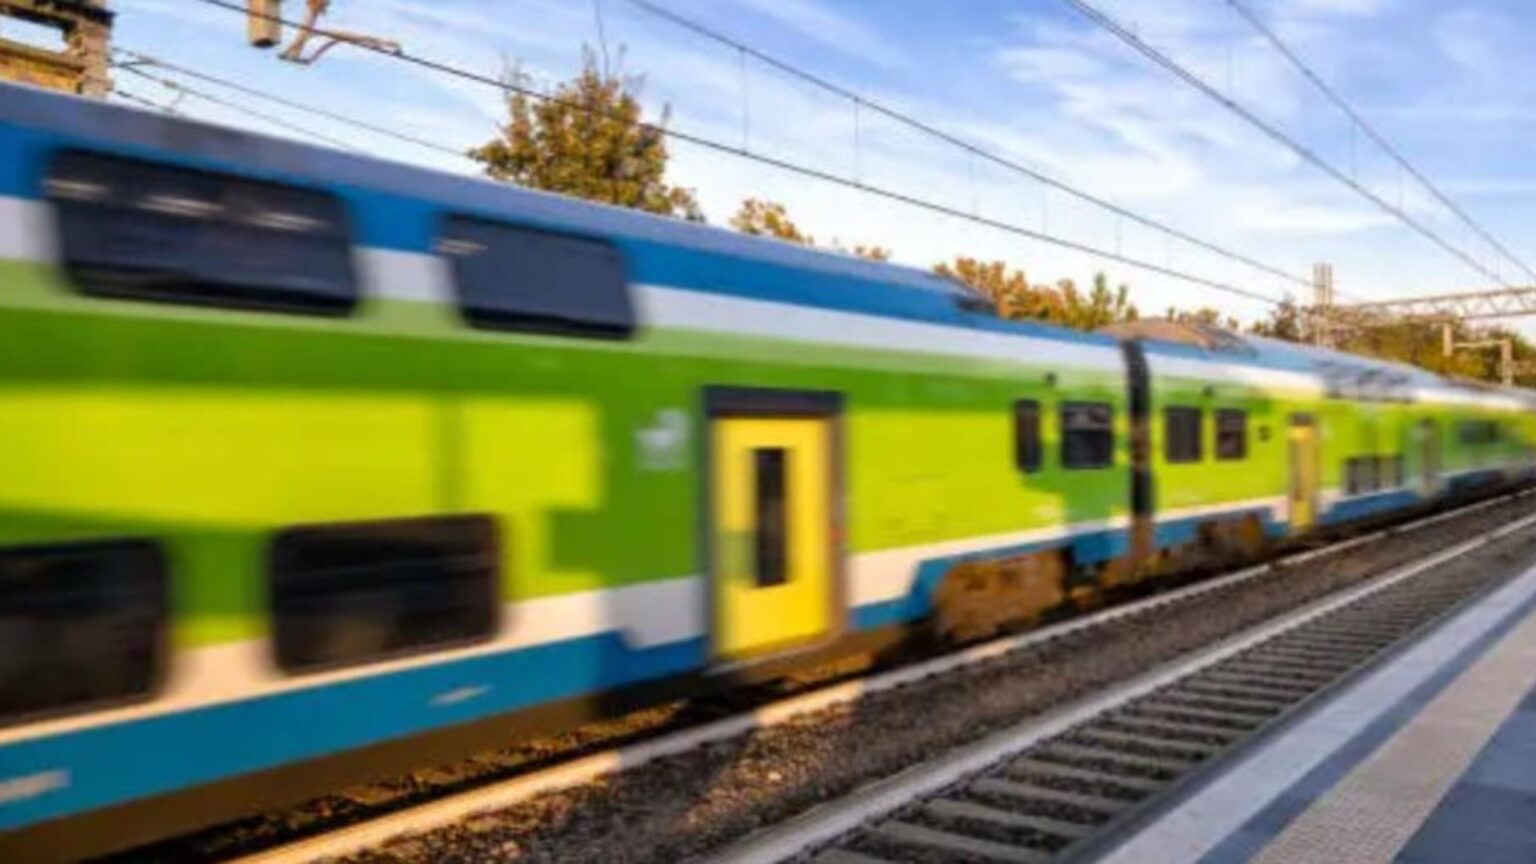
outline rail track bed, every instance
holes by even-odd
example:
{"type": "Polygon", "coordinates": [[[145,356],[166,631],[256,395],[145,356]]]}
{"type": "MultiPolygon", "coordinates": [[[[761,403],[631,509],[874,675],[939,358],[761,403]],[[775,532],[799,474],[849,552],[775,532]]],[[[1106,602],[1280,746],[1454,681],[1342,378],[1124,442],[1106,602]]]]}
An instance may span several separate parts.
{"type": "Polygon", "coordinates": [[[784,703],[586,757],[588,768],[562,766],[487,783],[464,783],[459,765],[378,786],[409,791],[369,808],[353,793],[273,814],[230,831],[143,849],[113,860],[239,860],[251,862],[674,861],[725,854],[751,859],[796,824],[901,775],[922,774],[921,767],[1142,676],[1149,669],[1210,648],[1305,606],[1373,585],[1404,567],[1423,567],[1423,578],[1402,578],[1403,590],[1422,585],[1412,597],[1393,591],[1370,603],[1370,620],[1320,619],[1305,632],[1256,645],[1191,679],[1126,703],[1083,725],[915,795],[864,829],[778,844],[784,854],[837,861],[1044,861],[1081,855],[1157,800],[1370,658],[1508,570],[1487,563],[1513,554],[1511,541],[1488,542],[1489,528],[1536,521],[1536,496],[1526,491],[1298,555],[909,667],[793,697],[784,703]],[[1424,563],[1466,546],[1437,568],[1424,563]],[[446,777],[434,796],[432,773],[446,777]]]}
{"type": "Polygon", "coordinates": [[[924,796],[804,857],[819,864],[970,864],[977,861],[1028,864],[1086,860],[1182,786],[1208,773],[1324,693],[1367,668],[1382,655],[1453,610],[1520,571],[1510,560],[1536,558],[1529,550],[1513,551],[1506,540],[1502,549],[1460,550],[1471,557],[1414,567],[1339,602],[1249,646],[1228,650],[1226,656],[1028,747],[937,792],[924,796]]]}

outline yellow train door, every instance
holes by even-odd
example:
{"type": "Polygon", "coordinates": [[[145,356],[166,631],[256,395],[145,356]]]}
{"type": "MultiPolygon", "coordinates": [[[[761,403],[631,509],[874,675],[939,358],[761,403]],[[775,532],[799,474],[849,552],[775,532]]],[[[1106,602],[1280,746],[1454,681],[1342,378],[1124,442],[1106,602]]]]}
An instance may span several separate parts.
{"type": "Polygon", "coordinates": [[[1312,416],[1298,414],[1291,417],[1288,435],[1290,458],[1290,477],[1289,514],[1292,530],[1304,529],[1315,523],[1319,464],[1317,449],[1315,421],[1312,416]]]}
{"type": "Polygon", "coordinates": [[[726,416],[711,420],[711,558],[715,655],[724,660],[742,660],[805,645],[831,633],[835,604],[832,419],[828,417],[780,417],[726,416]]]}

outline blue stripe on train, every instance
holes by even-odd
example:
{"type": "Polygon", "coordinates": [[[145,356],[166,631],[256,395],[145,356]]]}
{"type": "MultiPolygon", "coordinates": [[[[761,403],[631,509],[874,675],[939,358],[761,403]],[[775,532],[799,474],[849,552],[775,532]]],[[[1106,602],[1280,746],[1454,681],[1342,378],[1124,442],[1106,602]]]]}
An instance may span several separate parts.
{"type": "Polygon", "coordinates": [[[1408,489],[1399,489],[1382,492],[1367,494],[1339,500],[1326,509],[1319,518],[1320,523],[1331,524],[1384,514],[1389,511],[1406,508],[1418,503],[1420,497],[1415,491],[1408,489]]]}
{"type": "MultiPolygon", "coordinates": [[[[68,784],[35,797],[0,804],[0,831],[20,826],[538,705],[697,670],[708,662],[707,640],[701,638],[644,649],[629,648],[618,633],[610,633],[310,688],[91,729],[0,747],[0,782],[53,772],[67,773],[68,784]],[[475,694],[470,699],[443,698],[451,694],[475,694]]],[[[932,594],[944,572],[964,559],[1014,554],[1063,543],[1059,539],[924,561],[908,595],[897,600],[850,610],[849,625],[858,631],[920,619],[932,610],[932,594]]],[[[1129,534],[1122,528],[1082,534],[1068,541],[1080,562],[1101,561],[1125,552],[1129,534]]],[[[1168,537],[1178,537],[1180,531],[1178,522],[1165,523],[1168,537]]]]}
{"type": "Polygon", "coordinates": [[[17,743],[0,749],[0,782],[63,771],[68,783],[53,791],[0,805],[0,831],[105,806],[562,699],[699,669],[708,657],[706,640],[698,638],[645,649],[630,649],[616,632],[304,689],[17,743]]]}

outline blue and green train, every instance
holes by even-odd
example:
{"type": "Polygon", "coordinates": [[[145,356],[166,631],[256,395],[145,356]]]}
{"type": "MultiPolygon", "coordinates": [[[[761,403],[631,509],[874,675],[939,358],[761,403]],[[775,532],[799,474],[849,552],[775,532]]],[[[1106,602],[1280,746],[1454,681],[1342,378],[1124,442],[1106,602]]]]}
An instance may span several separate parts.
{"type": "Polygon", "coordinates": [[[302,795],[655,699],[708,691],[919,632],[976,637],[1120,583],[1165,574],[1213,552],[1242,555],[1324,525],[1408,511],[1524,478],[1532,470],[1533,400],[1521,391],[1469,387],[1404,366],[1208,330],[1160,340],[1152,326],[1096,335],[996,319],[931,274],[27,89],[0,86],[0,860],[63,858],[144,841],[302,795]]]}

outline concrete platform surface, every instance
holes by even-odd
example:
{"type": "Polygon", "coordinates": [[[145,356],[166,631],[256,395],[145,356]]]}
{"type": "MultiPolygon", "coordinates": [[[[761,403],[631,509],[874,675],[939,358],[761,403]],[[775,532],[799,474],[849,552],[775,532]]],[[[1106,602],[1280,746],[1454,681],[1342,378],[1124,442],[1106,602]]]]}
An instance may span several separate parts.
{"type": "Polygon", "coordinates": [[[1100,860],[1126,864],[1197,862],[1204,864],[1365,864],[1396,861],[1409,864],[1536,864],[1536,567],[1470,605],[1399,654],[1313,708],[1218,776],[1194,789],[1100,860]]]}

